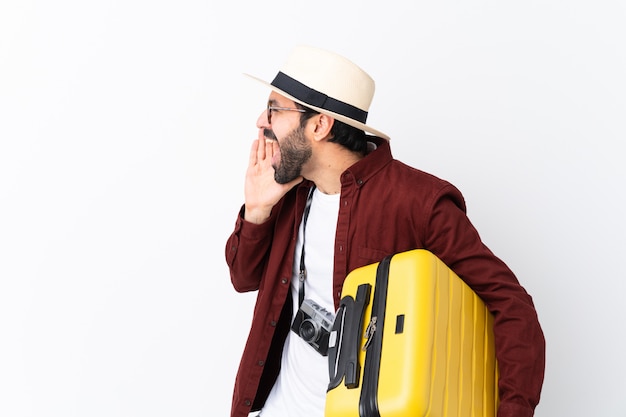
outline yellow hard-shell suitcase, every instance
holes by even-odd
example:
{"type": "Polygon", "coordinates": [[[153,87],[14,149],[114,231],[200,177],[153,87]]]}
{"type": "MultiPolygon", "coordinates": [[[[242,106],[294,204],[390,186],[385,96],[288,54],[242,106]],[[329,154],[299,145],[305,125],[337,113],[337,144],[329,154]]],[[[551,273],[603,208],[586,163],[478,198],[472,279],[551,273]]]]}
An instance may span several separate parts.
{"type": "Polygon", "coordinates": [[[492,316],[481,299],[450,269],[436,256],[424,249],[416,249],[391,256],[378,263],[356,269],[347,276],[343,288],[341,301],[330,337],[329,358],[330,383],[327,391],[325,417],[403,417],[407,416],[434,417],[495,417],[498,403],[498,371],[495,356],[492,316]]]}

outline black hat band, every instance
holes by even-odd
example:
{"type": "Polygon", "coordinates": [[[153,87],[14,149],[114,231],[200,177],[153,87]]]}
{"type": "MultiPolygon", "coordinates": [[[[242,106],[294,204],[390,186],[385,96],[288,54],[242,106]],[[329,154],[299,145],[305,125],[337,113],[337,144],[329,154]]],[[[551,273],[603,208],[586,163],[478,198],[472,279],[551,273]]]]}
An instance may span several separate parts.
{"type": "Polygon", "coordinates": [[[344,116],[362,123],[366,122],[368,112],[346,103],[328,96],[320,92],[310,88],[300,82],[281,72],[278,72],[271,85],[281,90],[295,98],[309,105],[323,109],[344,116]]]}

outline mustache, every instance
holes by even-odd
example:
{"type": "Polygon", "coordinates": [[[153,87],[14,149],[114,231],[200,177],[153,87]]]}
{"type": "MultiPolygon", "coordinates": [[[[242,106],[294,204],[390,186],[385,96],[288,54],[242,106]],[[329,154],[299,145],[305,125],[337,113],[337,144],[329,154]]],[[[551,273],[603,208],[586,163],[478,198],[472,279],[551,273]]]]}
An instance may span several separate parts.
{"type": "Polygon", "coordinates": [[[272,140],[277,141],[277,138],[271,129],[263,129],[263,133],[264,137],[272,140]]]}

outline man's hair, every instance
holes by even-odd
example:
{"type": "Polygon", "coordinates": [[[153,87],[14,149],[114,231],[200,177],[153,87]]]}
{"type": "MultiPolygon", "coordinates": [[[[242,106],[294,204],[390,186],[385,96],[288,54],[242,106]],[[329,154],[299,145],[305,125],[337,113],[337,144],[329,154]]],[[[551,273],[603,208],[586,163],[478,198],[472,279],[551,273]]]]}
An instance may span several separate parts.
{"type": "MultiPolygon", "coordinates": [[[[367,144],[366,135],[364,131],[355,127],[351,126],[334,118],[334,122],[330,132],[332,137],[329,141],[340,145],[352,151],[365,155],[367,148],[367,144]]],[[[295,103],[296,107],[302,109],[306,110],[306,113],[301,113],[300,120],[300,125],[303,129],[308,119],[320,113],[298,103],[295,103]]]]}

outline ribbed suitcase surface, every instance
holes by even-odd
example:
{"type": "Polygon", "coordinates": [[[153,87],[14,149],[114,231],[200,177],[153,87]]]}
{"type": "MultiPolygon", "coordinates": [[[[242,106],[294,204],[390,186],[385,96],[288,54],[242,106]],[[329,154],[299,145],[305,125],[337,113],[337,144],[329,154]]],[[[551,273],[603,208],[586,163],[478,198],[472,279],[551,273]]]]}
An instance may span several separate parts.
{"type": "Polygon", "coordinates": [[[331,381],[327,395],[325,417],[394,417],[399,416],[458,417],[495,417],[498,403],[497,386],[497,364],[495,358],[492,317],[482,300],[451,270],[433,254],[422,249],[397,254],[389,259],[354,270],[345,280],[329,353],[329,366],[331,381]],[[389,268],[381,274],[379,270],[389,268]]]}

